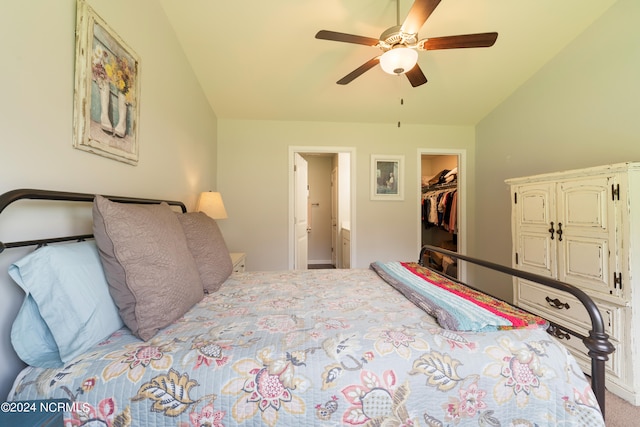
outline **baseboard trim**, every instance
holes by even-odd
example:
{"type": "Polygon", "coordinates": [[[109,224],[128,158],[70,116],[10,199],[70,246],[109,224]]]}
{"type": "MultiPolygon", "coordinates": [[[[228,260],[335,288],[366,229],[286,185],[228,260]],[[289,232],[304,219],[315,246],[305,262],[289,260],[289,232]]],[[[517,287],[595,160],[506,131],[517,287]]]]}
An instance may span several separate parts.
{"type": "Polygon", "coordinates": [[[328,264],[332,264],[332,260],[328,259],[329,260],[308,260],[308,265],[322,264],[324,265],[328,264]]]}

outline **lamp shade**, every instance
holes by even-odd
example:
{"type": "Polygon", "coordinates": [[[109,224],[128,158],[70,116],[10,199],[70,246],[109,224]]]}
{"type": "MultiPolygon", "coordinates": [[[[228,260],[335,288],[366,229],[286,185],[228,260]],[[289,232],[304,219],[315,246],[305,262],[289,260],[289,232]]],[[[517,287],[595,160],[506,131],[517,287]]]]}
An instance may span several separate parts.
{"type": "Polygon", "coordinates": [[[202,192],[199,197],[196,209],[196,211],[205,213],[205,214],[214,219],[224,219],[228,218],[228,216],[223,203],[221,195],[219,192],[202,192]]]}
{"type": "Polygon", "coordinates": [[[380,58],[380,66],[386,73],[393,74],[402,74],[411,70],[416,65],[418,58],[418,52],[413,49],[405,47],[398,47],[386,51],[380,58]]]}

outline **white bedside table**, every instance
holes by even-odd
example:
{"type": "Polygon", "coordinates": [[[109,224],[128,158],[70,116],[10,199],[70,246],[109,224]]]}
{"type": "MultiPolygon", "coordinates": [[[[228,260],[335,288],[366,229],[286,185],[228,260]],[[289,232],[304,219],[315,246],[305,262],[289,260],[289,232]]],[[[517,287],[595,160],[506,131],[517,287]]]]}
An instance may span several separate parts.
{"type": "Polygon", "coordinates": [[[246,258],[246,253],[242,252],[235,252],[230,254],[233,266],[233,272],[244,272],[245,270],[246,258]]]}

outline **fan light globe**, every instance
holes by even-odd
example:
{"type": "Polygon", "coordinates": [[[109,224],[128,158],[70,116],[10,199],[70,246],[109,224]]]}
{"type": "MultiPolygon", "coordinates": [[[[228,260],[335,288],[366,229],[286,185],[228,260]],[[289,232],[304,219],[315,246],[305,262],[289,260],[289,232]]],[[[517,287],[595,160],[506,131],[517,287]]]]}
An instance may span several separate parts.
{"type": "Polygon", "coordinates": [[[399,75],[411,70],[416,65],[418,58],[418,52],[413,49],[405,47],[398,47],[386,51],[380,58],[380,66],[386,73],[399,75]]]}

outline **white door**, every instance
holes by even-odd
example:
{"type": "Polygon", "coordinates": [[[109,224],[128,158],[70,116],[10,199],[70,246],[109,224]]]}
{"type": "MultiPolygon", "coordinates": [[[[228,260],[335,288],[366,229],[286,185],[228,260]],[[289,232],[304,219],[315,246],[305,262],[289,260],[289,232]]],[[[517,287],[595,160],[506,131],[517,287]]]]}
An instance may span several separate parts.
{"type": "Polygon", "coordinates": [[[337,224],[338,218],[338,181],[337,183],[338,176],[338,172],[337,167],[333,167],[331,174],[331,261],[333,266],[337,268],[337,250],[338,228],[337,224]]]}
{"type": "Polygon", "coordinates": [[[309,194],[308,183],[308,167],[307,162],[299,153],[294,153],[294,223],[294,234],[295,238],[294,257],[294,269],[299,270],[304,270],[308,268],[308,228],[309,224],[308,219],[308,198],[309,194]]]}

